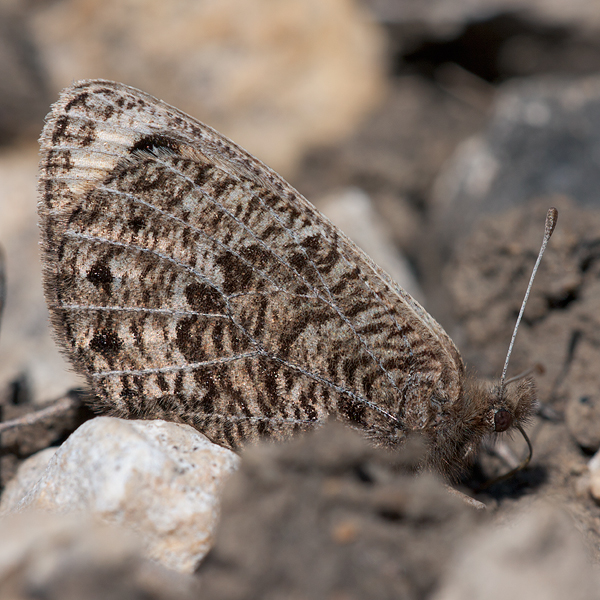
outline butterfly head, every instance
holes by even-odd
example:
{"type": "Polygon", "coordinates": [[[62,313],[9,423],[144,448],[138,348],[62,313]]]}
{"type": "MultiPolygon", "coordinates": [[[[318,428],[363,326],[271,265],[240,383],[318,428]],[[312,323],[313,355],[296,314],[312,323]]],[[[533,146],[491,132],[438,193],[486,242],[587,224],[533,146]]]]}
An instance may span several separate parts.
{"type": "Polygon", "coordinates": [[[455,479],[473,462],[484,437],[504,433],[510,433],[516,430],[523,431],[523,427],[534,413],[537,402],[534,380],[528,377],[505,384],[492,384],[478,380],[467,378],[465,382],[461,401],[455,405],[453,415],[443,420],[446,427],[438,429],[432,442],[429,455],[432,466],[443,473],[451,479],[455,479]]]}
{"type": "Polygon", "coordinates": [[[493,416],[493,433],[499,433],[509,431],[515,427],[523,426],[528,421],[535,411],[537,400],[534,382],[532,378],[528,377],[505,384],[499,384],[493,387],[489,396],[490,410],[493,416]]]}

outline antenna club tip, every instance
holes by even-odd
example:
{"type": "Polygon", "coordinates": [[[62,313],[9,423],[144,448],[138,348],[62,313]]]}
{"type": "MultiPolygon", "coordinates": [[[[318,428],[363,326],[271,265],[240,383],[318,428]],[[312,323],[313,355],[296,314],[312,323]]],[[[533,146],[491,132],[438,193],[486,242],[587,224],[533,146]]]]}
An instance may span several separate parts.
{"type": "Polygon", "coordinates": [[[549,208],[546,216],[545,229],[546,236],[549,238],[552,234],[556,226],[558,219],[558,211],[555,207],[549,208]]]}

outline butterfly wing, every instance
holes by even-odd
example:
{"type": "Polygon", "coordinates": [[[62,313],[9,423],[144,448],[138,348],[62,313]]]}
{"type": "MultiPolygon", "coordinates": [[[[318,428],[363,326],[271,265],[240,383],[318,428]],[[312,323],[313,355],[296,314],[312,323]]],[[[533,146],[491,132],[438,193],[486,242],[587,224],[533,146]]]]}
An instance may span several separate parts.
{"type": "Polygon", "coordinates": [[[278,438],[315,426],[332,414],[366,431],[384,443],[393,444],[408,430],[431,428],[460,397],[464,367],[454,344],[432,317],[294,189],[269,168],[211,128],[147,94],[110,81],[82,81],[64,90],[48,117],[41,138],[40,212],[45,291],[52,319],[61,346],[95,391],[99,408],[116,415],[137,418],[162,418],[191,423],[216,442],[233,448],[262,435],[278,438]]]}

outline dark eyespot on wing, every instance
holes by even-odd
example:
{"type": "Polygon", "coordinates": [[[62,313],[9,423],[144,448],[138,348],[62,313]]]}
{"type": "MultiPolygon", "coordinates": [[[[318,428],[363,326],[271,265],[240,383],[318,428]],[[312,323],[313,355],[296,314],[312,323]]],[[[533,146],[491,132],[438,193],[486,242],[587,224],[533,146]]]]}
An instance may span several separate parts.
{"type": "Polygon", "coordinates": [[[130,230],[136,235],[145,227],[146,223],[144,219],[140,216],[135,216],[128,221],[127,225],[130,230]]]}
{"type": "Polygon", "coordinates": [[[123,342],[116,333],[107,329],[103,329],[95,333],[89,344],[89,348],[94,352],[101,354],[107,362],[112,363],[115,359],[123,346],[123,342]]]}
{"type": "Polygon", "coordinates": [[[104,293],[108,296],[110,295],[112,288],[113,277],[109,267],[104,260],[101,259],[96,262],[89,270],[87,274],[87,280],[91,282],[95,286],[102,289],[104,293]]]}
{"type": "Polygon", "coordinates": [[[154,153],[159,149],[168,149],[177,152],[179,148],[179,145],[173,138],[162,135],[153,135],[144,137],[131,146],[130,151],[129,149],[130,154],[137,152],[147,152],[154,153]]]}

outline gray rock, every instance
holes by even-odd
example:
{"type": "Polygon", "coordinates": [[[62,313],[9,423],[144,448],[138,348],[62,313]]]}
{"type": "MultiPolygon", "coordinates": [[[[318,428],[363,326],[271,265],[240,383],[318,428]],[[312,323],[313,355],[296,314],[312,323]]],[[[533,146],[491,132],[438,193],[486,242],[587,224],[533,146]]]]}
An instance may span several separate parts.
{"type": "Polygon", "coordinates": [[[439,230],[444,236],[461,237],[481,213],[498,213],[538,197],[567,196],[586,206],[597,206],[600,181],[600,77],[592,76],[570,81],[547,77],[515,82],[504,86],[497,100],[493,115],[485,132],[462,143],[446,168],[437,179],[434,191],[435,208],[439,230]]]}
{"type": "Polygon", "coordinates": [[[509,13],[519,14],[533,21],[550,25],[561,25],[592,29],[600,26],[600,14],[596,0],[573,0],[569,2],[558,2],[554,0],[462,0],[458,3],[447,0],[429,0],[425,2],[417,0],[365,0],[368,5],[380,19],[397,23],[420,24],[431,31],[449,35],[456,34],[467,23],[491,18],[509,13]]]}
{"type": "Polygon", "coordinates": [[[362,436],[339,423],[332,423],[286,444],[261,444],[244,451],[241,468],[228,482],[224,494],[222,518],[214,548],[198,570],[204,597],[213,600],[240,600],[270,598],[310,599],[323,598],[385,600],[395,599],[412,600],[428,598],[438,581],[459,540],[487,517],[484,511],[475,511],[459,499],[449,494],[442,482],[428,472],[415,477],[413,472],[424,448],[415,437],[399,452],[371,447],[362,436]]]}

